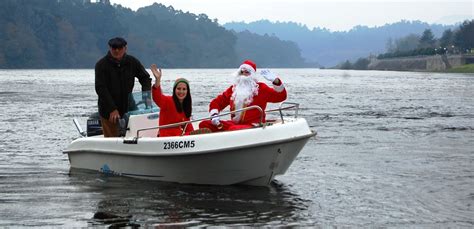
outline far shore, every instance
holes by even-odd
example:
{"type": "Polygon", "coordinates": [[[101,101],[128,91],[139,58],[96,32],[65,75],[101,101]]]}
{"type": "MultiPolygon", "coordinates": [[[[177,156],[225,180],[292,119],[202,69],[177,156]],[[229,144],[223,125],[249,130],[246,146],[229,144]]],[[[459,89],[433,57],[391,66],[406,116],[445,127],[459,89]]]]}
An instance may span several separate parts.
{"type": "Polygon", "coordinates": [[[465,64],[467,65],[456,66],[458,67],[453,67],[453,68],[442,71],[440,72],[453,73],[474,73],[474,64],[465,64]]]}

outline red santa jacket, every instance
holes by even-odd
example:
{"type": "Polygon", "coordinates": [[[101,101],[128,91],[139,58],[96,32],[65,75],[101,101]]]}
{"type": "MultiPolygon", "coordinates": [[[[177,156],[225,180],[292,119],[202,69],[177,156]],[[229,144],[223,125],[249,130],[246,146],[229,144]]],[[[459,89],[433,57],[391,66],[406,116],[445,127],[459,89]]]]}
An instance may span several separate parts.
{"type": "MultiPolygon", "coordinates": [[[[253,97],[252,103],[243,106],[246,107],[256,105],[260,107],[264,112],[268,103],[277,103],[286,100],[287,96],[287,92],[282,83],[279,85],[274,85],[274,88],[269,87],[266,83],[258,82],[259,87],[257,95],[253,97]]],[[[231,111],[235,111],[235,105],[231,98],[233,91],[233,86],[231,86],[223,92],[210,102],[209,111],[216,109],[220,112],[224,109],[229,105],[231,111]]],[[[231,116],[235,124],[246,124],[259,123],[260,119],[260,112],[255,109],[251,109],[243,112],[240,116],[240,120],[235,120],[235,116],[233,113],[231,116]]],[[[263,114],[263,120],[265,123],[265,111],[263,114]]]]}
{"type": "MultiPolygon", "coordinates": [[[[186,117],[184,112],[178,112],[174,103],[172,96],[168,96],[163,94],[160,87],[152,86],[152,93],[154,102],[160,107],[159,125],[164,125],[186,121],[188,121],[191,119],[186,117]]],[[[180,136],[184,127],[185,126],[178,126],[180,127],[175,127],[163,129],[159,129],[159,137],[172,136],[180,136]]],[[[185,134],[189,132],[194,130],[192,125],[193,124],[189,123],[186,128],[185,134]]]]}

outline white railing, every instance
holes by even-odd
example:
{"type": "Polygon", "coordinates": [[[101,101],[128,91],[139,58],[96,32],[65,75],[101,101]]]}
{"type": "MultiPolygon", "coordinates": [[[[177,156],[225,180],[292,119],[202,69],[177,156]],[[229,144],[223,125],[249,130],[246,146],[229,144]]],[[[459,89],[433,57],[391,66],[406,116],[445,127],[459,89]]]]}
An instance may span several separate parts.
{"type": "MultiPolygon", "coordinates": [[[[213,117],[203,117],[205,118],[193,119],[195,120],[186,121],[158,126],[154,127],[138,129],[137,131],[136,138],[140,137],[140,132],[148,130],[170,128],[184,125],[183,131],[180,135],[184,135],[187,125],[195,122],[199,122],[205,120],[209,120],[213,117]]],[[[297,118],[299,107],[299,103],[286,102],[282,102],[277,109],[267,110],[266,113],[274,112],[278,111],[279,112],[282,123],[284,123],[283,112],[281,111],[286,110],[295,109],[294,117],[297,118]],[[290,104],[290,106],[282,107],[286,104],[290,104]]],[[[263,119],[263,110],[258,106],[254,105],[233,111],[221,113],[216,116],[220,117],[235,113],[253,109],[257,109],[260,113],[260,120],[258,124],[261,127],[265,128],[266,124],[263,119]]]]}

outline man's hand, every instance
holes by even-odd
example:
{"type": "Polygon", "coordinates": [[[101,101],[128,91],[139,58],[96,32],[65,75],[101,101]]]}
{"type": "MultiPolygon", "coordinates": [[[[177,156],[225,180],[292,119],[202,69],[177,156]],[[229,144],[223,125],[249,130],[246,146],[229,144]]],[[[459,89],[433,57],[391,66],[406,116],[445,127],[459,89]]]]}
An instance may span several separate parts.
{"type": "Polygon", "coordinates": [[[265,69],[260,72],[260,73],[265,79],[273,83],[277,77],[274,73],[267,69],[265,69]]]}
{"type": "Polygon", "coordinates": [[[109,119],[108,120],[113,123],[115,124],[120,119],[120,115],[118,111],[119,110],[115,110],[111,112],[109,116],[109,119]]]}

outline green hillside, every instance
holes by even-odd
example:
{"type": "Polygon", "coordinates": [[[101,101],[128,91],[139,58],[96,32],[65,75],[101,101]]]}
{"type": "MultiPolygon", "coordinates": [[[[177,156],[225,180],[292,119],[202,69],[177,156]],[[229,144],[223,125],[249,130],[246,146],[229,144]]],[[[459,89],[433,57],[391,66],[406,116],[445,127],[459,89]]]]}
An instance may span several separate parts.
{"type": "Polygon", "coordinates": [[[270,66],[301,67],[305,65],[298,48],[294,43],[280,40],[275,37],[256,35],[260,44],[271,44],[279,48],[273,48],[271,54],[268,47],[240,42],[241,36],[247,37],[248,35],[227,30],[203,14],[198,15],[174,9],[173,7],[156,4],[135,11],[119,6],[113,6],[104,1],[97,3],[86,0],[43,0],[39,1],[23,0],[1,0],[0,7],[0,68],[93,68],[96,61],[106,53],[108,40],[113,37],[122,36],[128,41],[128,52],[141,60],[145,66],[155,63],[165,68],[216,68],[235,67],[245,58],[253,57],[259,66],[270,66]],[[284,58],[274,58],[276,56],[284,58]]]}

